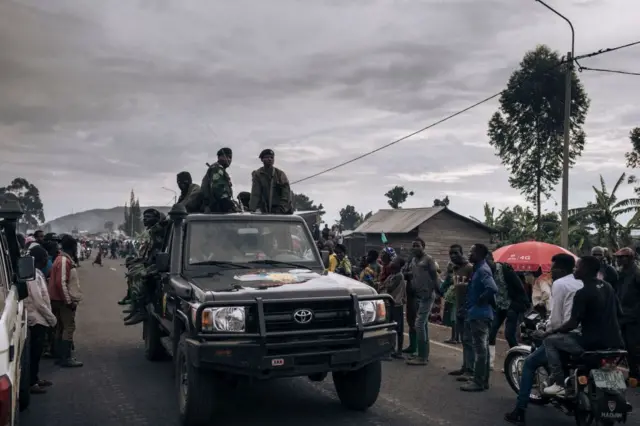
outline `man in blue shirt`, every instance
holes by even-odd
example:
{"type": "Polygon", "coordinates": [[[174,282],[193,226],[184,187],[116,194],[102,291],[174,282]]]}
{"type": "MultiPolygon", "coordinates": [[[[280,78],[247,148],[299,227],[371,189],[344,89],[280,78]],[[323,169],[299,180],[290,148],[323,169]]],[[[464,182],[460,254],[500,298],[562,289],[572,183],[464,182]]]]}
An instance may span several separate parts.
{"type": "Polygon", "coordinates": [[[495,296],[498,290],[491,269],[486,260],[489,253],[488,248],[482,244],[475,244],[471,249],[469,260],[474,266],[473,276],[468,287],[466,303],[467,317],[470,328],[475,359],[474,368],[473,380],[459,388],[463,391],[472,392],[480,392],[489,389],[489,335],[494,315],[495,296]]]}

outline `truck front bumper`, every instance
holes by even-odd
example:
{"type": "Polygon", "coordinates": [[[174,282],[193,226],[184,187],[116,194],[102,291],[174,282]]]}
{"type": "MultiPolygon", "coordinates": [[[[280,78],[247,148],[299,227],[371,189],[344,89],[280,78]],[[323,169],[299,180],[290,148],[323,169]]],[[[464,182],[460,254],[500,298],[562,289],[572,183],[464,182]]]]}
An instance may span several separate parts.
{"type": "Polygon", "coordinates": [[[387,329],[364,331],[360,337],[317,336],[312,339],[298,339],[288,342],[262,343],[249,340],[219,341],[201,341],[194,339],[187,339],[188,359],[195,367],[249,376],[259,379],[268,379],[278,377],[306,376],[311,374],[338,371],[354,370],[390,354],[396,346],[396,331],[387,329]]]}

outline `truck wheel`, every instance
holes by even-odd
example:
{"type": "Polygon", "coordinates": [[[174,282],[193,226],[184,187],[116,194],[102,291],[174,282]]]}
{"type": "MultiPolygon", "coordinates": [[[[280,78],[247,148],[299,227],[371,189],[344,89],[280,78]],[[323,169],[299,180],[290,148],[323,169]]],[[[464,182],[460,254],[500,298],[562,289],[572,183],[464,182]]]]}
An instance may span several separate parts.
{"type": "Polygon", "coordinates": [[[179,403],[180,426],[202,426],[209,425],[218,407],[219,401],[216,390],[216,382],[212,373],[205,370],[200,370],[193,366],[189,359],[187,348],[185,334],[180,339],[177,350],[176,357],[176,380],[179,403]]]}
{"type": "Polygon", "coordinates": [[[352,410],[363,411],[372,406],[376,401],[380,391],[382,375],[381,361],[375,361],[357,370],[344,372],[332,372],[335,389],[341,402],[344,407],[352,410]]]}
{"type": "Polygon", "coordinates": [[[150,314],[146,320],[145,320],[143,325],[144,329],[143,332],[145,347],[145,356],[147,360],[153,361],[157,361],[166,359],[167,353],[161,341],[162,334],[157,320],[150,314]]]}
{"type": "Polygon", "coordinates": [[[30,387],[30,336],[27,332],[27,337],[25,341],[20,361],[21,365],[20,384],[18,399],[19,411],[25,411],[29,407],[31,398],[30,387]]]}
{"type": "Polygon", "coordinates": [[[308,376],[309,380],[313,382],[320,382],[324,381],[328,374],[329,373],[315,373],[313,374],[308,376]]]}

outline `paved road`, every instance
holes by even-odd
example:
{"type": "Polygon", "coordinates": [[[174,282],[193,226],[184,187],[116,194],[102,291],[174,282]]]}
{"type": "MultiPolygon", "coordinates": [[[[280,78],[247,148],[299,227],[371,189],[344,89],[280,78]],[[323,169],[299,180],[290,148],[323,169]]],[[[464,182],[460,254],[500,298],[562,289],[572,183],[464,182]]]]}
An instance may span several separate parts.
{"type": "MultiPolygon", "coordinates": [[[[79,309],[77,340],[77,357],[86,364],[83,368],[68,370],[56,369],[50,360],[43,360],[43,378],[51,379],[55,384],[46,395],[34,395],[31,408],[21,416],[21,426],[83,426],[176,425],[177,401],[170,362],[152,363],[144,360],[140,326],[127,328],[122,325],[120,309],[116,302],[122,295],[124,287],[122,268],[117,261],[107,260],[103,268],[93,267],[87,262],[82,263],[81,276],[85,300],[79,309]]],[[[281,380],[239,389],[233,399],[236,403],[228,407],[219,420],[230,426],[248,424],[265,425],[370,425],[485,426],[503,425],[502,414],[513,407],[514,397],[500,372],[493,373],[491,391],[479,394],[460,393],[457,383],[445,374],[460,364],[460,348],[440,343],[448,337],[449,331],[442,327],[431,327],[432,350],[430,366],[424,367],[410,367],[398,360],[384,364],[383,389],[377,404],[366,413],[353,413],[341,408],[329,379],[322,383],[312,383],[305,379],[281,380]]],[[[529,411],[531,424],[544,423],[558,426],[573,425],[574,421],[552,408],[532,407],[529,411]]],[[[631,404],[640,408],[640,399],[634,396],[631,404]]],[[[639,424],[640,416],[633,416],[629,424],[639,424]]],[[[504,350],[504,342],[499,342],[498,352],[504,350]]]]}

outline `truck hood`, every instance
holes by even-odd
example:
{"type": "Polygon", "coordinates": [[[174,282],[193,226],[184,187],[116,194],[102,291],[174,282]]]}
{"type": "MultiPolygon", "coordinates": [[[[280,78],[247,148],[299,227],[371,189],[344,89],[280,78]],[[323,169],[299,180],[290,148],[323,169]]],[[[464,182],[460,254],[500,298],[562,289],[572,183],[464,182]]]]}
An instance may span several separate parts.
{"type": "Polygon", "coordinates": [[[232,275],[227,273],[205,278],[191,278],[191,282],[204,291],[213,292],[215,300],[235,300],[247,298],[263,297],[269,299],[305,297],[319,297],[348,296],[353,293],[361,296],[365,295],[376,294],[375,290],[368,286],[350,278],[334,273],[324,275],[305,269],[274,269],[266,270],[247,270],[237,271],[232,275]]]}

